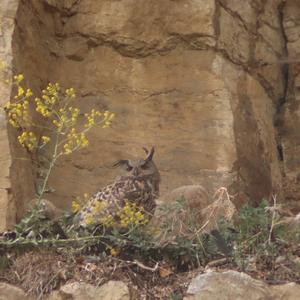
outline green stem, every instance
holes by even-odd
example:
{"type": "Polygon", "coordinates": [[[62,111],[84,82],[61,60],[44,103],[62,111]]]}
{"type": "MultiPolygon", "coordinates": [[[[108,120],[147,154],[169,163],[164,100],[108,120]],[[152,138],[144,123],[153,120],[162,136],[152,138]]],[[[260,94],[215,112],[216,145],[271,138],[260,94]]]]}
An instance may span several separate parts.
{"type": "Polygon", "coordinates": [[[49,178],[56,161],[59,156],[58,151],[58,149],[59,133],[56,134],[56,139],[53,154],[52,159],[49,164],[49,168],[48,169],[45,177],[41,188],[39,192],[38,198],[37,205],[40,206],[41,200],[42,198],[48,183],[49,178]]]}
{"type": "Polygon", "coordinates": [[[76,238],[66,239],[62,239],[60,240],[56,239],[36,240],[34,241],[26,239],[22,240],[19,240],[11,242],[0,242],[0,247],[5,247],[10,248],[14,246],[27,246],[34,245],[38,246],[49,245],[56,245],[54,246],[65,245],[70,243],[79,242],[84,242],[95,241],[99,240],[104,237],[102,236],[90,236],[86,237],[76,238]]]}

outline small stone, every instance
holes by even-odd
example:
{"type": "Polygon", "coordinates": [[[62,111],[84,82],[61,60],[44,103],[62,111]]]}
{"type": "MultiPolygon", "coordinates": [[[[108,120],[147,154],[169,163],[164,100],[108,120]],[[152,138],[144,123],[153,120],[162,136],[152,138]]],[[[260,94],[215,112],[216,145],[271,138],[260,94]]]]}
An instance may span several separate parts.
{"type": "Polygon", "coordinates": [[[286,262],[286,257],[284,256],[278,256],[275,261],[276,264],[280,264],[284,262],[285,260],[286,262]]]}

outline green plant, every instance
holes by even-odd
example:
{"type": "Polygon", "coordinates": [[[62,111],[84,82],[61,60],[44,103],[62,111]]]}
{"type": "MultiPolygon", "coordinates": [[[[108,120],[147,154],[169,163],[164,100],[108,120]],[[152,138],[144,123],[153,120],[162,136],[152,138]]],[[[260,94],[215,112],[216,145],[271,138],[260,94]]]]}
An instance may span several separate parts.
{"type": "Polygon", "coordinates": [[[76,98],[76,94],[74,88],[63,89],[58,83],[49,83],[46,88],[42,90],[40,96],[35,96],[30,88],[26,88],[24,84],[24,76],[20,74],[14,76],[12,82],[13,90],[16,94],[12,97],[12,101],[7,103],[4,108],[8,119],[8,123],[16,130],[18,142],[29,153],[33,164],[39,166],[39,174],[41,178],[38,182],[36,191],[37,197],[37,201],[21,221],[15,228],[17,238],[14,242],[22,241],[26,245],[24,239],[26,235],[30,236],[30,243],[52,235],[54,227],[58,224],[46,222],[43,210],[41,206],[41,200],[45,192],[52,191],[48,185],[49,179],[53,170],[59,159],[63,156],[69,155],[84,148],[88,147],[89,143],[87,134],[92,128],[97,126],[103,128],[109,127],[115,115],[109,111],[101,112],[94,109],[86,112],[81,112],[80,109],[73,105],[76,98]]]}
{"type": "Polygon", "coordinates": [[[80,150],[88,146],[89,142],[86,133],[96,126],[104,128],[109,127],[114,116],[110,111],[101,112],[94,109],[83,114],[83,118],[80,109],[72,105],[76,97],[74,88],[63,89],[58,83],[49,83],[39,97],[35,97],[30,88],[25,88],[23,84],[24,77],[22,74],[14,76],[12,83],[16,91],[13,102],[8,102],[4,108],[7,114],[9,124],[17,129],[19,142],[29,153],[34,153],[39,165],[43,163],[43,177],[41,182],[37,189],[38,203],[47,189],[49,189],[48,184],[49,178],[57,162],[62,156],[67,155],[80,150]],[[85,119],[84,125],[78,120],[85,119]]]}
{"type": "Polygon", "coordinates": [[[274,267],[276,257],[283,254],[287,254],[286,247],[288,245],[300,242],[295,240],[298,236],[296,232],[291,235],[288,229],[281,220],[283,219],[276,210],[276,197],[274,202],[275,202],[273,207],[265,200],[262,201],[259,206],[255,207],[247,204],[240,210],[238,218],[238,223],[235,227],[236,233],[231,238],[231,242],[234,246],[233,257],[238,266],[239,266],[244,270],[252,263],[266,265],[270,268],[274,267]]]}

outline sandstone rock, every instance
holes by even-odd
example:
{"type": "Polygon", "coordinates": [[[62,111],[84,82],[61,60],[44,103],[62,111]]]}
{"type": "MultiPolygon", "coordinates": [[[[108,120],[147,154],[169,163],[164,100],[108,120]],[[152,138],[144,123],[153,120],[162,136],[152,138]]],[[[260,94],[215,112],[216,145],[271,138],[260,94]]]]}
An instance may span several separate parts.
{"type": "MultiPolygon", "coordinates": [[[[42,211],[44,216],[51,220],[54,220],[58,218],[63,215],[63,210],[62,210],[58,208],[50,201],[46,199],[41,199],[40,202],[42,211]]],[[[28,206],[29,209],[33,207],[37,202],[37,199],[32,199],[34,200],[31,200],[28,206]]]]}
{"type": "Polygon", "coordinates": [[[277,29],[278,29],[282,26],[280,16],[281,11],[280,11],[284,6],[286,1],[284,0],[268,0],[264,1],[257,1],[257,3],[259,3],[263,9],[261,17],[261,22],[267,24],[271,27],[277,29]]]}
{"type": "Polygon", "coordinates": [[[289,200],[291,206],[298,212],[300,207],[299,200],[300,193],[299,188],[300,175],[299,166],[300,148],[298,143],[300,136],[299,131],[300,121],[299,117],[300,113],[300,91],[299,87],[300,71],[299,57],[300,53],[300,37],[299,33],[300,27],[299,21],[300,15],[300,9],[298,1],[292,0],[286,2],[283,9],[283,26],[286,34],[288,55],[287,61],[289,62],[287,89],[287,94],[281,110],[279,126],[279,133],[281,138],[282,148],[283,163],[285,175],[284,180],[284,188],[287,200],[289,200]]]}
{"type": "Polygon", "coordinates": [[[214,300],[220,299],[229,300],[233,299],[238,300],[246,299],[253,300],[267,300],[271,299],[276,300],[291,300],[298,299],[299,297],[300,286],[294,283],[277,286],[270,286],[258,280],[253,279],[248,275],[234,271],[228,271],[220,273],[211,272],[199,275],[193,279],[188,288],[187,295],[183,300],[201,300],[199,299],[214,300]]]}
{"type": "Polygon", "coordinates": [[[79,34],[93,39],[93,42],[99,45],[106,44],[126,56],[141,57],[160,51],[165,51],[171,48],[172,49],[184,39],[188,44],[192,41],[190,37],[194,36],[198,38],[198,43],[202,42],[210,45],[214,45],[214,30],[213,17],[215,10],[215,2],[211,0],[194,2],[196,1],[187,0],[183,3],[168,0],[163,2],[156,0],[150,2],[138,3],[132,0],[120,1],[105,1],[97,2],[90,0],[79,3],[78,10],[85,14],[76,14],[66,25],[65,30],[65,34],[70,35],[79,34]]]}
{"type": "Polygon", "coordinates": [[[14,29],[14,19],[19,4],[19,0],[4,0],[0,2],[0,105],[1,109],[0,114],[0,231],[2,231],[14,224],[15,220],[16,207],[14,201],[12,201],[11,192],[10,168],[11,164],[11,152],[9,146],[9,135],[7,130],[5,113],[2,111],[2,107],[9,101],[11,90],[11,86],[5,83],[5,80],[9,79],[11,75],[12,63],[12,37],[14,29]]]}
{"type": "Polygon", "coordinates": [[[256,18],[257,13],[255,7],[254,5],[253,7],[253,1],[249,0],[246,0],[242,2],[238,0],[220,0],[220,2],[225,10],[229,11],[233,14],[235,14],[239,16],[239,17],[244,23],[249,30],[253,30],[254,29],[256,25],[257,17],[256,18]]]}
{"type": "MultiPolygon", "coordinates": [[[[187,1],[183,2],[171,1],[152,1],[143,6],[133,5],[132,1],[96,2],[92,1],[80,2],[76,9],[81,12],[75,15],[67,21],[62,34],[63,53],[57,52],[59,63],[52,60],[45,67],[42,61],[40,69],[48,68],[53,80],[60,81],[66,86],[72,86],[79,90],[83,101],[77,102],[83,111],[93,106],[102,109],[109,109],[115,112],[117,117],[112,129],[93,131],[90,135],[91,145],[89,149],[61,161],[49,182],[57,191],[49,198],[55,204],[61,207],[68,207],[71,197],[85,193],[92,193],[112,181],[118,174],[108,166],[116,160],[133,154],[137,156],[142,146],[146,144],[155,145],[157,150],[157,163],[162,175],[161,194],[178,186],[202,182],[210,193],[221,186],[231,186],[239,177],[236,167],[243,159],[241,154],[238,158],[236,153],[243,153],[243,141],[237,146],[239,132],[238,119],[248,102],[242,103],[234,112],[235,103],[241,102],[237,83],[247,75],[236,66],[212,50],[196,51],[200,38],[214,37],[213,16],[215,8],[213,1],[187,1]],[[89,74],[89,80],[82,80],[82,73],[89,74]],[[233,74],[232,81],[226,79],[229,71],[233,74]],[[80,41],[79,45],[73,46],[76,39],[80,41]],[[143,24],[143,28],[131,24],[143,24]],[[163,12],[168,9],[167,17],[163,12]],[[69,178],[63,182],[60,178],[69,178]]],[[[219,39],[225,42],[223,48],[244,62],[248,61],[248,33],[238,20],[224,10],[220,18],[222,32],[219,39]],[[232,28],[242,31],[233,35],[232,28]],[[237,45],[237,49],[226,49],[237,45]]],[[[265,165],[260,162],[261,154],[252,152],[247,160],[255,162],[244,167],[249,170],[249,178],[257,178],[257,169],[264,168],[261,178],[249,187],[248,195],[258,201],[272,191],[272,182],[277,183],[267,170],[269,163],[276,164],[273,159],[276,148],[275,143],[261,141],[266,152],[271,153],[270,159],[266,156],[265,165]]],[[[255,134],[255,129],[251,129],[258,144],[261,139],[274,139],[273,133],[264,133],[267,128],[263,125],[273,121],[272,111],[264,111],[259,118],[266,120],[262,122],[257,120],[258,115],[251,113],[249,107],[249,118],[253,118],[252,122],[262,124],[260,137],[255,134]]],[[[263,100],[255,103],[252,97],[255,90],[262,94],[259,82],[255,82],[247,91],[256,110],[260,110],[261,102],[269,104],[270,100],[263,94],[263,100]]],[[[28,70],[28,76],[33,78],[31,58],[25,53],[24,57],[16,56],[16,63],[22,68],[28,70]]],[[[50,28],[51,23],[47,21],[47,28],[40,28],[52,38],[54,29],[50,28]]],[[[36,10],[48,20],[49,12],[37,7],[36,10]]],[[[37,47],[35,57],[44,57],[44,50],[37,47]]],[[[28,22],[28,18],[23,18],[20,14],[19,24],[28,22]]],[[[30,4],[23,4],[22,9],[30,12],[30,4]]],[[[37,31],[41,25],[32,20],[32,25],[37,31]]],[[[243,129],[246,133],[243,138],[247,139],[247,120],[243,129]]],[[[29,38],[30,45],[36,43],[29,38]]]]}
{"type": "Polygon", "coordinates": [[[285,91],[286,80],[285,75],[285,71],[286,67],[280,62],[281,57],[285,55],[283,47],[276,52],[273,47],[262,38],[262,36],[259,36],[256,41],[254,50],[255,68],[252,70],[260,80],[269,95],[272,95],[272,99],[275,105],[278,105],[279,101],[282,101],[285,91]]]}
{"type": "Polygon", "coordinates": [[[229,56],[237,62],[245,62],[245,54],[242,60],[238,58],[236,54],[241,50],[245,53],[249,52],[249,61],[244,64],[258,79],[276,104],[284,97],[284,91],[285,81],[283,64],[277,62],[286,55],[284,43],[284,33],[281,27],[281,22],[279,10],[282,4],[281,0],[254,1],[248,0],[242,2],[237,0],[220,0],[221,7],[226,12],[222,18],[223,10],[221,10],[220,21],[224,18],[223,24],[220,28],[220,46],[226,51],[229,56]],[[237,24],[234,30],[227,30],[229,22],[237,24]],[[250,36],[247,42],[241,37],[246,35],[250,36]],[[229,44],[232,39],[236,40],[235,44],[229,44]],[[225,39],[223,36],[225,33],[225,39]]]}
{"type": "Polygon", "coordinates": [[[275,300],[295,300],[299,299],[300,291],[300,285],[292,282],[290,283],[274,286],[270,286],[270,288],[272,291],[275,300]]]}
{"type": "Polygon", "coordinates": [[[300,51],[298,47],[299,43],[300,36],[299,31],[299,25],[300,27],[299,20],[300,12],[297,0],[291,0],[286,3],[283,10],[283,24],[286,35],[287,41],[287,46],[289,53],[290,54],[292,58],[296,55],[300,53],[300,51]]]}
{"type": "Polygon", "coordinates": [[[0,282],[0,300],[24,300],[28,299],[29,300],[30,298],[26,296],[25,292],[19,288],[12,285],[6,283],[0,282]]]}
{"type": "Polygon", "coordinates": [[[188,204],[191,210],[192,209],[196,209],[200,210],[203,208],[207,207],[212,201],[204,187],[200,185],[188,185],[186,186],[182,186],[175,189],[168,193],[167,193],[162,197],[159,200],[163,203],[173,202],[177,200],[184,198],[188,204]]]}
{"type": "Polygon", "coordinates": [[[88,46],[85,38],[81,37],[70,37],[64,41],[64,50],[66,57],[73,60],[78,61],[84,60],[88,53],[88,46]]]}
{"type": "MultiPolygon", "coordinates": [[[[66,87],[74,87],[79,93],[77,104],[83,112],[93,107],[102,110],[110,109],[117,114],[112,128],[105,130],[93,130],[90,135],[90,147],[81,152],[63,159],[59,162],[50,179],[50,184],[56,191],[48,199],[61,208],[69,207],[72,198],[85,193],[90,194],[112,181],[118,174],[109,166],[115,161],[130,154],[138,156],[141,146],[156,145],[158,162],[162,177],[161,193],[165,193],[178,186],[195,184],[201,182],[210,193],[221,186],[227,186],[237,195],[235,204],[240,204],[249,200],[258,202],[281,189],[281,177],[273,121],[279,110],[277,102],[285,96],[286,79],[281,66],[271,66],[269,60],[275,61],[286,54],[280,16],[282,7],[280,0],[254,1],[220,0],[147,1],[142,3],[133,0],[117,1],[74,1],[35,1],[31,0],[19,2],[16,28],[5,25],[0,28],[12,28],[3,35],[6,45],[14,28],[13,44],[14,64],[15,72],[23,72],[34,92],[40,91],[48,81],[59,82],[66,87]]],[[[24,153],[16,143],[14,133],[10,133],[11,154],[8,149],[7,132],[4,128],[2,138],[6,152],[3,168],[3,182],[12,184],[14,189],[3,189],[4,202],[8,202],[4,195],[11,190],[10,205],[2,214],[21,218],[26,206],[24,199],[31,199],[34,193],[34,171],[28,162],[16,160],[9,171],[8,156],[23,157],[24,153]]],[[[296,52],[297,46],[297,9],[290,8],[288,4],[284,19],[288,42],[288,50],[296,52]]],[[[291,135],[286,135],[283,140],[288,177],[297,182],[296,160],[298,151],[291,135]]],[[[0,7],[7,7],[16,1],[2,1],[0,7]]],[[[295,122],[292,118],[285,128],[290,128],[295,122]]],[[[10,53],[11,49],[5,47],[4,52],[10,53]]],[[[295,120],[298,114],[290,112],[295,120]]]]}
{"type": "Polygon", "coordinates": [[[249,59],[250,51],[250,41],[251,39],[250,32],[248,32],[238,18],[235,18],[224,9],[220,8],[220,33],[218,43],[218,47],[226,52],[229,57],[237,64],[242,63],[247,63],[249,59]]]}
{"type": "Polygon", "coordinates": [[[67,0],[63,1],[57,0],[45,0],[45,1],[48,5],[58,9],[61,10],[68,10],[72,9],[72,7],[79,1],[75,0],[67,0]]]}
{"type": "Polygon", "coordinates": [[[253,279],[249,276],[245,274],[234,271],[226,271],[228,272],[218,273],[211,272],[199,275],[194,279],[193,279],[188,288],[187,292],[188,296],[184,300],[209,299],[211,300],[216,299],[222,299],[226,300],[233,299],[240,300],[244,299],[255,300],[268,299],[270,292],[262,282],[253,279]]]}
{"type": "Polygon", "coordinates": [[[127,286],[123,282],[119,281],[110,281],[100,287],[96,287],[89,284],[76,282],[67,284],[61,287],[59,291],[54,291],[46,300],[65,300],[69,299],[76,300],[80,300],[84,299],[89,300],[95,300],[99,299],[104,300],[129,300],[129,291],[127,286]]]}

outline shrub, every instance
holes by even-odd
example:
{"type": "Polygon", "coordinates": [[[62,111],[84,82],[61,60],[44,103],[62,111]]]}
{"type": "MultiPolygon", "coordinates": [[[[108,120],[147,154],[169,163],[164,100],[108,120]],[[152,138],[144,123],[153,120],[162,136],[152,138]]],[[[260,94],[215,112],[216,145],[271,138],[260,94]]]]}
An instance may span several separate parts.
{"type": "Polygon", "coordinates": [[[74,88],[63,89],[58,83],[49,83],[46,88],[42,90],[40,96],[35,96],[30,88],[26,88],[23,84],[24,76],[20,74],[15,76],[12,83],[15,88],[16,92],[12,102],[8,102],[4,108],[7,114],[9,124],[17,129],[19,143],[29,152],[35,152],[38,162],[43,161],[44,169],[42,182],[38,187],[37,194],[39,201],[47,189],[49,177],[58,159],[63,156],[81,150],[89,145],[87,134],[90,129],[96,126],[104,128],[109,127],[114,116],[114,114],[108,111],[102,112],[94,109],[84,113],[84,117],[85,121],[82,127],[78,121],[81,117],[81,113],[80,109],[72,105],[76,96],[74,88]],[[48,154],[45,158],[45,153],[44,148],[48,148],[48,154]]]}

